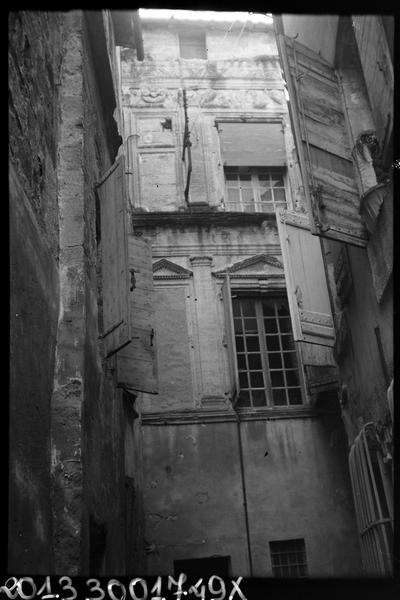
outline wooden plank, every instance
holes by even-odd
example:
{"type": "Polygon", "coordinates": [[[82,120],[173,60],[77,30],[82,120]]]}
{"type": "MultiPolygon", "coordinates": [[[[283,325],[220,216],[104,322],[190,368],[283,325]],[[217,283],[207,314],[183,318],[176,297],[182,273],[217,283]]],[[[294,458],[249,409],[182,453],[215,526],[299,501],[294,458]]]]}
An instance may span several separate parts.
{"type": "Polygon", "coordinates": [[[126,389],[154,394],[158,393],[158,386],[156,356],[156,334],[154,324],[154,297],[151,244],[146,240],[129,234],[129,268],[131,273],[130,288],[130,319],[132,339],[131,343],[120,351],[117,356],[117,375],[118,385],[126,389]]]}
{"type": "Polygon", "coordinates": [[[116,352],[130,341],[128,274],[127,241],[127,211],[125,185],[125,174],[124,159],[122,155],[102,178],[97,187],[97,191],[100,201],[101,241],[102,269],[102,298],[103,328],[101,335],[104,341],[106,357],[116,352]]]}
{"type": "Polygon", "coordinates": [[[282,166],[286,164],[286,154],[284,144],[283,131],[281,123],[237,123],[219,122],[219,129],[223,164],[229,166],[282,166]]]}
{"type": "Polygon", "coordinates": [[[284,264],[288,298],[295,340],[332,347],[334,343],[334,334],[333,321],[322,253],[319,239],[311,235],[309,231],[296,223],[296,215],[290,214],[291,211],[281,211],[277,220],[284,264]]]}
{"type": "Polygon", "coordinates": [[[351,144],[348,133],[340,85],[333,68],[317,54],[305,47],[283,36],[279,36],[279,50],[288,86],[291,106],[291,116],[309,208],[310,228],[313,234],[364,247],[367,243],[367,234],[359,213],[359,197],[351,153],[351,144]],[[325,163],[330,163],[330,168],[324,168],[325,163]],[[327,158],[321,158],[324,152],[327,158]]]}

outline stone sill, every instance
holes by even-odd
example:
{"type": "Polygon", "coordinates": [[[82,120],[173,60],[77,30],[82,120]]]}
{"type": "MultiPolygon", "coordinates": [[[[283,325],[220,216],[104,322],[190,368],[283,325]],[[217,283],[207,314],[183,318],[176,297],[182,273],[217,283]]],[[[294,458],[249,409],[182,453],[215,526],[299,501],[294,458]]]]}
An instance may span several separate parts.
{"type": "Polygon", "coordinates": [[[233,212],[226,212],[211,210],[193,211],[185,210],[186,211],[156,212],[147,213],[143,212],[136,212],[132,213],[132,228],[161,225],[170,225],[181,226],[190,225],[207,226],[214,225],[218,226],[231,225],[260,225],[264,222],[276,223],[276,217],[275,213],[255,213],[233,212]]]}
{"type": "MultiPolygon", "coordinates": [[[[157,426],[170,425],[180,425],[198,423],[238,422],[238,414],[230,407],[224,410],[211,410],[198,409],[175,411],[171,411],[160,413],[142,413],[141,418],[142,425],[153,425],[157,426]]],[[[265,407],[257,409],[238,409],[239,421],[248,421],[252,420],[263,421],[280,419],[309,418],[317,417],[320,413],[308,405],[297,406],[277,407],[265,407]]]]}

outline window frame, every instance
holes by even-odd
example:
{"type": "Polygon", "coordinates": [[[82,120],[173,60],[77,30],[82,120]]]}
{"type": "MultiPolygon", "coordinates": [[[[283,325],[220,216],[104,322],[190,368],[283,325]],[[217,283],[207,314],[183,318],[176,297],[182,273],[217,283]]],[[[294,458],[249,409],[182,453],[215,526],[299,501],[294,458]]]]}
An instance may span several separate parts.
{"type": "Polygon", "coordinates": [[[293,578],[291,577],[305,578],[309,576],[305,542],[305,538],[297,538],[293,539],[289,539],[272,541],[269,542],[269,546],[271,562],[271,569],[274,577],[293,578]],[[303,562],[296,562],[289,564],[277,564],[274,562],[274,558],[284,555],[297,554],[302,553],[303,562]],[[288,575],[284,576],[276,573],[276,570],[284,568],[294,568],[305,567],[305,574],[288,575]],[[300,551],[299,549],[283,550],[279,551],[271,545],[275,545],[276,548],[278,544],[287,544],[298,542],[302,543],[302,547],[300,551]]]}
{"type": "MultiPolygon", "coordinates": [[[[305,386],[303,368],[300,351],[294,339],[289,305],[285,289],[268,293],[251,292],[244,290],[236,289],[232,289],[231,303],[233,308],[233,298],[255,300],[255,307],[257,323],[257,337],[259,341],[259,345],[264,382],[265,404],[258,406],[253,405],[252,388],[243,388],[249,390],[249,404],[245,405],[240,403],[241,387],[239,383],[238,393],[236,401],[236,407],[241,410],[250,410],[254,411],[269,408],[278,409],[297,408],[306,406],[308,400],[305,386]],[[282,344],[280,332],[278,332],[279,340],[279,354],[283,357],[282,353],[287,352],[295,353],[297,364],[296,370],[298,377],[298,386],[288,386],[286,380],[286,375],[284,375],[285,386],[276,389],[285,389],[286,400],[286,404],[275,404],[273,398],[273,389],[271,379],[271,372],[277,371],[284,372],[292,369],[286,369],[283,362],[281,369],[271,369],[268,358],[269,353],[265,337],[266,335],[264,323],[265,316],[264,316],[261,304],[262,300],[280,300],[286,303],[288,313],[287,318],[290,324],[290,330],[293,340],[293,348],[286,351],[282,349],[282,344]],[[300,389],[301,403],[290,403],[288,393],[289,388],[300,389]]],[[[235,358],[237,362],[237,371],[239,376],[238,354],[245,355],[246,365],[248,365],[248,351],[238,352],[236,342],[235,330],[233,329],[235,358]]],[[[244,372],[248,374],[252,372],[248,367],[244,372]]]]}
{"type": "Polygon", "coordinates": [[[282,209],[287,209],[289,206],[289,187],[287,184],[287,168],[274,166],[270,167],[267,165],[264,167],[234,167],[227,165],[224,169],[225,197],[224,202],[226,211],[231,212],[229,205],[238,204],[240,208],[238,212],[264,213],[273,214],[282,209]],[[263,168],[268,173],[270,182],[272,177],[271,172],[279,173],[283,181],[283,185],[277,189],[284,190],[285,200],[276,202],[273,194],[274,187],[270,186],[268,189],[272,191],[272,200],[267,202],[261,200],[261,186],[259,176],[263,168]],[[240,184],[240,169],[248,169],[250,176],[251,188],[253,192],[252,205],[252,209],[250,211],[250,202],[242,200],[242,187],[240,184]],[[237,170],[236,174],[238,185],[237,187],[229,186],[227,177],[226,177],[228,169],[237,170]],[[235,189],[239,191],[239,202],[229,201],[229,189],[235,189]],[[270,210],[263,210],[264,206],[270,208],[270,210]]]}

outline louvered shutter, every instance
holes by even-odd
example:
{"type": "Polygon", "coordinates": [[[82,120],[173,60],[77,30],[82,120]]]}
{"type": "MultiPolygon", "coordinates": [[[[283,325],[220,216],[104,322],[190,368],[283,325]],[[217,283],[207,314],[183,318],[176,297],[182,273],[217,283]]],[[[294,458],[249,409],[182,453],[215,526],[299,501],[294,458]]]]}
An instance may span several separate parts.
{"type": "Polygon", "coordinates": [[[224,166],[262,166],[266,167],[275,166],[284,166],[286,163],[286,155],[283,134],[282,123],[238,123],[218,122],[218,129],[220,136],[222,157],[224,166]]]}
{"type": "Polygon", "coordinates": [[[128,270],[127,231],[127,203],[125,187],[125,174],[124,157],[120,156],[96,187],[100,203],[102,274],[103,330],[101,336],[104,340],[106,356],[110,356],[119,350],[130,341],[128,270]]]}
{"type": "Polygon", "coordinates": [[[224,310],[224,345],[227,349],[229,366],[229,388],[228,392],[232,402],[236,402],[239,392],[239,380],[237,363],[233,316],[231,292],[229,273],[227,273],[222,287],[221,294],[224,310]]]}
{"type": "Polygon", "coordinates": [[[289,211],[281,211],[277,220],[285,272],[285,276],[294,337],[301,353],[303,365],[306,372],[309,391],[313,393],[332,386],[336,387],[337,381],[336,365],[333,354],[333,347],[335,339],[334,327],[320,242],[319,238],[312,235],[309,230],[309,221],[306,215],[289,211]]]}
{"type": "Polygon", "coordinates": [[[129,234],[130,307],[130,316],[132,341],[117,354],[117,377],[118,385],[128,390],[139,391],[154,394],[158,393],[158,389],[155,346],[156,342],[156,334],[154,330],[154,315],[153,298],[154,294],[153,281],[153,275],[150,243],[143,239],[129,234]]]}
{"type": "Polygon", "coordinates": [[[310,229],[313,234],[363,247],[367,245],[367,234],[359,213],[360,202],[351,153],[352,148],[348,134],[340,84],[333,67],[315,52],[283,35],[278,35],[278,45],[281,62],[288,88],[290,103],[290,114],[296,142],[310,216],[310,229]]]}

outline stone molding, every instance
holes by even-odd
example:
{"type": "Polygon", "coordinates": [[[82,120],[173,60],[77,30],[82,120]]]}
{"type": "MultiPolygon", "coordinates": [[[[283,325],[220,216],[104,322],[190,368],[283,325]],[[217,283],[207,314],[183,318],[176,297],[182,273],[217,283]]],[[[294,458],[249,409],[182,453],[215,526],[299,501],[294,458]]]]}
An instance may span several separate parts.
{"type": "Polygon", "coordinates": [[[190,209],[179,211],[159,211],[151,213],[137,212],[132,215],[132,224],[134,229],[141,227],[172,226],[179,228],[186,225],[205,226],[235,226],[256,224],[261,226],[264,222],[274,224],[276,224],[275,213],[255,213],[233,212],[218,211],[210,209],[208,212],[191,212],[190,209]]]}
{"type": "Polygon", "coordinates": [[[154,426],[177,425],[226,422],[238,422],[238,415],[240,421],[263,421],[302,418],[313,418],[318,417],[320,413],[312,407],[308,405],[302,406],[278,407],[268,407],[257,409],[240,409],[236,412],[231,406],[224,409],[213,410],[197,408],[187,410],[149,413],[141,413],[141,423],[145,426],[154,426]]]}
{"type": "Polygon", "coordinates": [[[213,258],[209,256],[193,256],[189,258],[189,259],[193,266],[211,266],[212,264],[213,258]]]}
{"type": "Polygon", "coordinates": [[[167,259],[163,258],[157,261],[153,265],[153,275],[155,280],[164,279],[162,280],[171,279],[186,279],[193,276],[193,272],[167,259]],[[160,271],[165,271],[163,270],[170,271],[170,273],[157,273],[160,271]]]}
{"type": "MultiPolygon", "coordinates": [[[[279,269],[283,269],[283,265],[275,256],[262,253],[243,260],[236,263],[224,269],[219,270],[214,273],[215,276],[225,275],[226,273],[233,274],[256,264],[261,263],[270,265],[279,269]]],[[[240,276],[253,276],[253,273],[244,273],[240,276]]],[[[255,272],[254,275],[258,275],[255,272]]]]}

